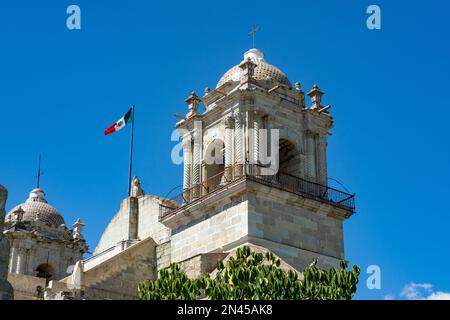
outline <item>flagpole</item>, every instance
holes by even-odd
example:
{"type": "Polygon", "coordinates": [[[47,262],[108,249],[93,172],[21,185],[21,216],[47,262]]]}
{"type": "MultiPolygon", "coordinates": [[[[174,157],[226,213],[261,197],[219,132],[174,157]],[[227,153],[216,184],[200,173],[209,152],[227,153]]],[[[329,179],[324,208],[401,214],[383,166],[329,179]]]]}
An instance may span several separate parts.
{"type": "Polygon", "coordinates": [[[135,106],[133,104],[132,109],[132,120],[131,127],[130,146],[130,151],[129,170],[128,189],[128,195],[130,198],[131,194],[131,185],[132,173],[133,153],[134,132],[134,110],[135,106]]]}

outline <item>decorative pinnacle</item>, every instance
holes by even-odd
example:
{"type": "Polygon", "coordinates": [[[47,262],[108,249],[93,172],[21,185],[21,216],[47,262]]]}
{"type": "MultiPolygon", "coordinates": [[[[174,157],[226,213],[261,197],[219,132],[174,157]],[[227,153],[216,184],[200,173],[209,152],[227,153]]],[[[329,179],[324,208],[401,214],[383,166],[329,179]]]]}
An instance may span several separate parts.
{"type": "Polygon", "coordinates": [[[85,224],[80,221],[79,217],[73,225],[75,234],[73,235],[75,239],[83,239],[83,237],[81,233],[83,228],[84,228],[85,224]]]}
{"type": "Polygon", "coordinates": [[[185,102],[189,104],[189,103],[197,101],[198,102],[200,102],[201,101],[199,97],[196,95],[195,91],[192,91],[190,96],[189,97],[185,99],[185,102]]]}
{"type": "Polygon", "coordinates": [[[318,109],[322,106],[320,106],[322,98],[322,97],[324,94],[324,93],[315,83],[313,87],[307,94],[311,99],[312,105],[311,109],[318,109]]]}
{"type": "Polygon", "coordinates": [[[249,80],[247,79],[253,77],[254,71],[257,65],[250,57],[247,57],[245,60],[240,63],[239,67],[243,70],[244,76],[242,79],[244,82],[247,81],[249,80]]]}
{"type": "Polygon", "coordinates": [[[16,216],[16,220],[17,222],[21,222],[23,218],[23,216],[25,212],[20,205],[18,209],[17,209],[13,212],[16,216]]]}
{"type": "Polygon", "coordinates": [[[198,105],[201,101],[201,99],[197,96],[195,92],[193,91],[189,97],[185,99],[185,101],[188,105],[189,112],[187,115],[188,118],[192,116],[197,114],[198,106],[198,105]]]}

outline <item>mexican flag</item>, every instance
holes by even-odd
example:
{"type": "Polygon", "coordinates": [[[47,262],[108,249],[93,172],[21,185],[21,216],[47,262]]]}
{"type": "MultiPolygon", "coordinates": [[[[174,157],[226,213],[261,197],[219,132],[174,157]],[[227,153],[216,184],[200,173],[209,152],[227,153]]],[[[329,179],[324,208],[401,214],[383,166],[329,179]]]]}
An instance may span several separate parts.
{"type": "Polygon", "coordinates": [[[104,131],[104,134],[107,135],[115,132],[120,130],[125,127],[128,122],[133,121],[132,116],[132,108],[130,108],[126,114],[120,119],[115,123],[109,127],[104,131]]]}

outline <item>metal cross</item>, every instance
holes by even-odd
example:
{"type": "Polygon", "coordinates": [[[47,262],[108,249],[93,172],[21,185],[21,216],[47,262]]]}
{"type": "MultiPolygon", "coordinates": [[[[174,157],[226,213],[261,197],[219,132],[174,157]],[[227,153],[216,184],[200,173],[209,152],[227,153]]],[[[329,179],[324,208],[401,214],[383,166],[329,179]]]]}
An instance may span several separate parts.
{"type": "Polygon", "coordinates": [[[254,49],[255,47],[255,33],[260,31],[260,27],[255,25],[253,25],[251,30],[248,34],[249,37],[252,37],[252,43],[254,49]]]}

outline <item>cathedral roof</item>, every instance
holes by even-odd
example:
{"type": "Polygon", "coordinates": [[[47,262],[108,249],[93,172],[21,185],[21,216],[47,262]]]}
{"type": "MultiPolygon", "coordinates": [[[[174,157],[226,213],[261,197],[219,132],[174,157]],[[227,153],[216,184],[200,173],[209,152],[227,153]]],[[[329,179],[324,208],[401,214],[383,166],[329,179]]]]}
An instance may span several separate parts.
{"type": "MultiPolygon", "coordinates": [[[[253,78],[257,80],[271,80],[283,85],[290,87],[292,87],[290,81],[282,71],[276,67],[266,62],[263,52],[255,48],[248,50],[244,55],[244,60],[249,59],[256,63],[256,69],[255,67],[253,78]]],[[[222,76],[217,85],[216,88],[220,87],[224,84],[231,81],[239,81],[243,75],[243,71],[238,64],[230,69],[222,76]]]]}
{"type": "Polygon", "coordinates": [[[48,204],[45,198],[45,194],[43,190],[37,188],[32,190],[29,195],[29,197],[26,202],[15,207],[7,214],[5,220],[13,222],[18,220],[23,221],[40,221],[45,223],[49,225],[54,225],[58,226],[66,223],[61,215],[55,208],[48,204]],[[23,210],[20,213],[20,207],[23,210]]]}

